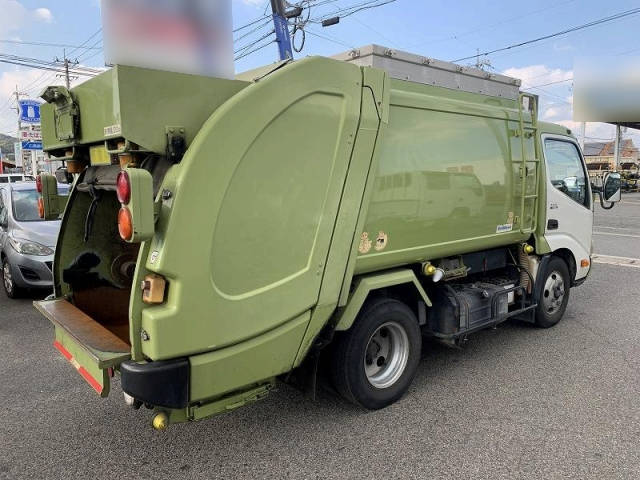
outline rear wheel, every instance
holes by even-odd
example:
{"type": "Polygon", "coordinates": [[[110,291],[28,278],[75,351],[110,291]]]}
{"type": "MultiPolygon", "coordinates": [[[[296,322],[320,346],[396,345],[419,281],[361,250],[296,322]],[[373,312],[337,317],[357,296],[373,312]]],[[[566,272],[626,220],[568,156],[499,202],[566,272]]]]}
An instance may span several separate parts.
{"type": "Polygon", "coordinates": [[[421,348],[421,335],[417,320],[413,312],[403,303],[394,299],[377,299],[365,306],[359,315],[351,329],[337,336],[332,358],[331,370],[334,386],[345,399],[369,409],[379,409],[387,406],[399,399],[408,389],[416,373],[420,358],[421,348]]]}
{"type": "Polygon", "coordinates": [[[2,259],[2,274],[3,286],[6,293],[9,298],[14,299],[20,297],[21,290],[15,285],[15,281],[12,273],[11,266],[6,257],[2,259]]]}
{"type": "Polygon", "coordinates": [[[536,310],[535,321],[536,326],[543,328],[548,328],[557,324],[561,319],[565,312],[568,303],[570,290],[570,276],[567,264],[560,257],[553,257],[550,261],[540,281],[542,281],[542,287],[538,301],[538,306],[536,310]]]}

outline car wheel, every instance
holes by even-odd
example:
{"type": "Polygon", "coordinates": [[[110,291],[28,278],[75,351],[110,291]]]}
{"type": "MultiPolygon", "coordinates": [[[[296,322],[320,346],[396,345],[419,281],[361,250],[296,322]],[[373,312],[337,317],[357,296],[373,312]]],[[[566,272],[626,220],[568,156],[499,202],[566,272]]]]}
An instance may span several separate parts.
{"type": "Polygon", "coordinates": [[[363,308],[351,329],[337,335],[331,359],[331,374],[335,388],[345,399],[369,409],[378,409],[383,408],[397,401],[408,389],[415,375],[420,360],[422,341],[418,322],[413,312],[403,303],[394,299],[378,299],[371,302],[363,308]]]}
{"type": "Polygon", "coordinates": [[[14,278],[12,274],[11,267],[7,259],[8,258],[2,258],[2,274],[3,286],[6,293],[9,298],[13,299],[18,298],[20,294],[20,290],[15,284],[14,278]]]}
{"type": "Polygon", "coordinates": [[[553,257],[550,261],[541,280],[543,282],[539,297],[535,315],[535,325],[542,328],[548,328],[554,326],[560,321],[564,314],[568,303],[570,291],[570,277],[569,270],[566,263],[560,257],[553,257]]]}

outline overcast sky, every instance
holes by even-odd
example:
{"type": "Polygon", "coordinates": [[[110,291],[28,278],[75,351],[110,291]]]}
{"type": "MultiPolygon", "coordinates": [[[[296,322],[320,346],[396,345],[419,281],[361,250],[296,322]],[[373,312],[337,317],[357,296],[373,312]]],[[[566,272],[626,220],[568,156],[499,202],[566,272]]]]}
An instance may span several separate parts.
{"type": "MultiPolygon", "coordinates": [[[[328,28],[310,24],[302,55],[330,55],[358,46],[374,43],[444,60],[452,60],[495,49],[563,30],[640,6],[637,1],[565,0],[544,0],[534,2],[451,0],[398,0],[385,6],[359,12],[328,28]]],[[[541,96],[542,104],[541,116],[544,120],[562,123],[575,130],[577,125],[572,120],[572,83],[574,58],[582,56],[632,57],[640,54],[637,37],[640,30],[640,14],[537,43],[488,56],[492,70],[523,79],[523,87],[541,96]]],[[[0,0],[0,53],[50,60],[63,56],[63,48],[21,45],[5,41],[41,42],[74,45],[86,47],[72,52],[72,58],[78,57],[82,64],[95,67],[104,65],[99,30],[101,26],[99,0],[0,0]]],[[[34,97],[45,85],[62,82],[52,73],[0,63],[0,132],[15,135],[16,123],[12,93],[16,87],[34,97]]],[[[232,0],[234,29],[264,16],[269,0],[232,0]]],[[[278,48],[272,44],[236,62],[236,72],[276,61],[278,48]]],[[[311,18],[327,17],[337,8],[363,3],[365,0],[331,0],[311,9],[311,18]]],[[[235,44],[237,48],[251,43],[270,31],[269,23],[263,21],[234,35],[238,36],[266,24],[235,44]]],[[[615,127],[604,124],[589,124],[586,135],[595,139],[610,139],[615,127]]]]}

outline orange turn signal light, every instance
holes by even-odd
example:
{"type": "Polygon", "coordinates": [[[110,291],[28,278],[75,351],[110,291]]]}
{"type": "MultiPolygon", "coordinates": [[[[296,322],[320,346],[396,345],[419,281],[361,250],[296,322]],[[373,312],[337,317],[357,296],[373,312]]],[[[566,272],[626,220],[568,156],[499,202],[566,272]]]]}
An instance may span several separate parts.
{"type": "Polygon", "coordinates": [[[581,262],[580,266],[583,268],[589,267],[590,265],[590,260],[588,259],[582,259],[581,262]]]}
{"type": "Polygon", "coordinates": [[[122,206],[118,213],[118,227],[119,233],[122,239],[126,241],[130,241],[133,237],[133,225],[132,216],[130,211],[126,206],[122,206]]]}
{"type": "Polygon", "coordinates": [[[44,201],[42,197],[39,197],[38,200],[37,204],[39,217],[43,220],[45,216],[44,201]]]}

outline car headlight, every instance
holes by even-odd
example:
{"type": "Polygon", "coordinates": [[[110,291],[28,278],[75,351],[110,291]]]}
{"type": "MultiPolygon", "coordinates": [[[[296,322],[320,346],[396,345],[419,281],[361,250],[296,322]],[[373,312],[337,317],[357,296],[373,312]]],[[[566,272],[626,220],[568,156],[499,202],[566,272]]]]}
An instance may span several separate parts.
{"type": "Polygon", "coordinates": [[[48,247],[35,242],[21,239],[17,239],[10,236],[9,235],[8,240],[11,246],[19,253],[27,255],[42,256],[47,256],[53,254],[54,250],[48,247]]]}

